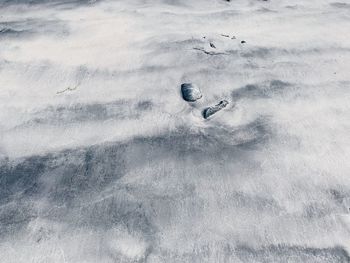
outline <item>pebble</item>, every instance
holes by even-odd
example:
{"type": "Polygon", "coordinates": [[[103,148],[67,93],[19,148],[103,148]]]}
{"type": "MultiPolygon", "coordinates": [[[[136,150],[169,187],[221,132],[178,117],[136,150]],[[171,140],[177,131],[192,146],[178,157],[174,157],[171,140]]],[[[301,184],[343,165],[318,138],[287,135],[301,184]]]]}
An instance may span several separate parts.
{"type": "Polygon", "coordinates": [[[201,98],[202,98],[202,95],[200,89],[195,85],[191,83],[183,83],[181,86],[181,90],[183,98],[186,101],[192,102],[196,101],[201,98]]]}
{"type": "Polygon", "coordinates": [[[205,109],[204,109],[203,113],[203,117],[206,119],[208,118],[219,111],[226,107],[229,103],[227,100],[224,100],[220,101],[217,105],[209,107],[205,109]]]}

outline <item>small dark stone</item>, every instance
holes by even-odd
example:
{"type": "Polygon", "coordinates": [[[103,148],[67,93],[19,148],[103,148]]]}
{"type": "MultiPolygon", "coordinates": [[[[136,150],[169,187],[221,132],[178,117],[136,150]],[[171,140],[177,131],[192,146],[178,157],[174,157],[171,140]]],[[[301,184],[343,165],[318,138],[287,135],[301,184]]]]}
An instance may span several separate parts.
{"type": "Polygon", "coordinates": [[[242,44],[246,43],[246,41],[242,40],[241,43],[242,44]]]}
{"type": "Polygon", "coordinates": [[[210,43],[210,47],[215,48],[217,47],[212,43],[210,43]]]}
{"type": "Polygon", "coordinates": [[[227,100],[221,100],[217,105],[206,108],[202,113],[204,118],[206,119],[208,118],[219,111],[226,107],[229,103],[227,100]]]}
{"type": "Polygon", "coordinates": [[[181,89],[182,95],[184,100],[188,101],[193,102],[201,98],[202,96],[200,89],[195,85],[191,83],[184,83],[181,85],[181,89]]]}

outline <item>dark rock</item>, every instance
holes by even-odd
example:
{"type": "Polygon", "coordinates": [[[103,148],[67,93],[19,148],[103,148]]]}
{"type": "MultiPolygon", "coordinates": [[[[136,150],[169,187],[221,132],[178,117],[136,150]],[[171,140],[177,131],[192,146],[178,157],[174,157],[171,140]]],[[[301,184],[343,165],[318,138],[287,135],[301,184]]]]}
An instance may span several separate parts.
{"type": "Polygon", "coordinates": [[[188,101],[193,102],[201,98],[202,96],[200,89],[195,85],[191,83],[184,83],[181,85],[181,89],[182,95],[184,100],[188,101]]]}
{"type": "Polygon", "coordinates": [[[217,47],[212,43],[210,43],[210,47],[215,48],[217,47]]]}
{"type": "Polygon", "coordinates": [[[217,105],[209,107],[205,109],[204,108],[203,114],[202,112],[204,118],[206,119],[208,118],[219,111],[226,107],[229,103],[227,100],[221,100],[217,105]]]}
{"type": "Polygon", "coordinates": [[[242,42],[241,40],[241,44],[243,44],[247,42],[243,40],[242,42]]]}

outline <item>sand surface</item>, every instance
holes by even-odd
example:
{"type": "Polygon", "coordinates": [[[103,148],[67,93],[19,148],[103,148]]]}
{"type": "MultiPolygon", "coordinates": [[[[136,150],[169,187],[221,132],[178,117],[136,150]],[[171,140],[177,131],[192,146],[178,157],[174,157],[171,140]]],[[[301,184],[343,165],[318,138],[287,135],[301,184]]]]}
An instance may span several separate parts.
{"type": "Polygon", "coordinates": [[[350,2],[331,0],[230,0],[136,0],[94,1],[0,0],[0,261],[4,263],[29,263],[202,262],[282,263],[289,262],[350,262],[350,2]],[[180,89],[182,83],[195,83],[201,90],[203,97],[194,103],[183,101],[180,89]],[[222,100],[230,101],[228,106],[206,120],[202,117],[202,109],[215,105],[222,100]]]}

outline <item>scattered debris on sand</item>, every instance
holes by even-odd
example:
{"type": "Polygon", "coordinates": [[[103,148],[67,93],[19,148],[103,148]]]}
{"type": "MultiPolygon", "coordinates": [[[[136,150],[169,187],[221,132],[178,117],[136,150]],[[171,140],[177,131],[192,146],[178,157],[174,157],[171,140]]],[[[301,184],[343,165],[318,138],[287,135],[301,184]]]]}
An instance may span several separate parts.
{"type": "Polygon", "coordinates": [[[197,101],[198,99],[202,98],[202,94],[199,88],[195,85],[191,83],[184,83],[181,85],[181,89],[182,95],[184,100],[191,102],[197,101]]]}
{"type": "Polygon", "coordinates": [[[202,112],[204,118],[206,119],[208,118],[219,111],[226,107],[229,103],[227,100],[221,100],[217,105],[209,107],[205,109],[204,108],[203,114],[202,112]]]}
{"type": "Polygon", "coordinates": [[[233,40],[236,39],[236,36],[232,35],[232,38],[230,35],[226,34],[220,34],[222,37],[229,38],[233,40]]]}
{"type": "Polygon", "coordinates": [[[79,86],[75,86],[74,88],[69,87],[63,90],[55,92],[57,93],[55,94],[60,94],[64,93],[68,91],[73,91],[77,89],[78,87],[79,86]]]}

